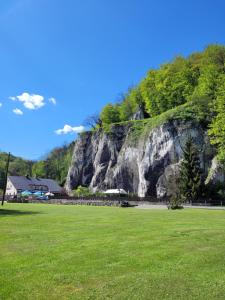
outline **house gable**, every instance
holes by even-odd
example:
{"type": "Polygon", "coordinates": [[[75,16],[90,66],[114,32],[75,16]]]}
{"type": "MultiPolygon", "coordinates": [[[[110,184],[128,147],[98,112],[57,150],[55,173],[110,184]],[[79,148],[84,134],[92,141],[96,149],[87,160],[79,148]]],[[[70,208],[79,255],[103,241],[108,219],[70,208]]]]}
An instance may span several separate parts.
{"type": "Polygon", "coordinates": [[[17,195],[17,191],[18,192],[12,181],[11,181],[9,177],[7,179],[6,191],[6,195],[17,195]]]}

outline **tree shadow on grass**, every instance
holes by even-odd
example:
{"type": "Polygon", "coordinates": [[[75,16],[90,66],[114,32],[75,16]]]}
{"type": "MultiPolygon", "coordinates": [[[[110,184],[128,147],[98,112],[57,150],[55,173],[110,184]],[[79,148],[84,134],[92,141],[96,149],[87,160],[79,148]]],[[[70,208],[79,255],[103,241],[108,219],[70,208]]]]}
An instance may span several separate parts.
{"type": "Polygon", "coordinates": [[[0,211],[0,217],[3,216],[12,216],[27,215],[32,215],[41,214],[41,212],[34,211],[30,211],[16,210],[12,210],[1,208],[0,211]]]}

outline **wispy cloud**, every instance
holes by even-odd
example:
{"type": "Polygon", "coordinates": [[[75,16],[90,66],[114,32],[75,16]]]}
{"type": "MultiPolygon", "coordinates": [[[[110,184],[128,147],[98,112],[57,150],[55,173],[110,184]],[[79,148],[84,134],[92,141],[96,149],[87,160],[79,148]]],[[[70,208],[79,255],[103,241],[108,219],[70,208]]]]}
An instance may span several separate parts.
{"type": "Polygon", "coordinates": [[[26,92],[25,92],[18,96],[12,96],[8,98],[14,101],[19,101],[23,103],[24,107],[25,107],[28,109],[33,110],[38,109],[44,106],[45,105],[44,98],[43,96],[35,94],[30,94],[26,92]]]}
{"type": "Polygon", "coordinates": [[[53,103],[51,104],[56,105],[57,102],[55,98],[53,97],[52,97],[48,99],[50,103],[53,103]]]}
{"type": "Polygon", "coordinates": [[[14,110],[13,108],[13,113],[15,113],[17,115],[23,115],[23,111],[17,108],[15,108],[14,110]]]}
{"type": "Polygon", "coordinates": [[[16,97],[12,96],[10,96],[9,99],[14,101],[17,100],[16,97]]]}
{"type": "Polygon", "coordinates": [[[1,108],[3,104],[1,102],[0,104],[0,108],[1,108]]]}
{"type": "Polygon", "coordinates": [[[57,135],[68,134],[75,133],[79,133],[85,130],[85,127],[83,126],[72,127],[72,126],[65,124],[67,125],[63,125],[65,126],[61,129],[56,130],[55,132],[57,135]]]}

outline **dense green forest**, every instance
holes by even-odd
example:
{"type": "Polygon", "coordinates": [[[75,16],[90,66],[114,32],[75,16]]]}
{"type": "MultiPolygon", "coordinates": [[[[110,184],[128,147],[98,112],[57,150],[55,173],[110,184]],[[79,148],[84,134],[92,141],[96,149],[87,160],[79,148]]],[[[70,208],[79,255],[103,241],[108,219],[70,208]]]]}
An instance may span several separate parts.
{"type": "Polygon", "coordinates": [[[61,146],[63,147],[58,147],[54,149],[47,155],[46,159],[44,159],[34,163],[32,169],[32,175],[35,176],[42,178],[51,178],[56,180],[59,184],[64,185],[68,171],[72,156],[73,149],[74,145],[74,142],[70,143],[72,144],[61,146]]]}
{"type": "Polygon", "coordinates": [[[212,100],[217,99],[219,91],[224,84],[225,68],[225,46],[215,45],[210,45],[202,52],[192,54],[186,58],[179,56],[175,58],[172,62],[164,64],[157,70],[150,70],[145,78],[138,85],[127,92],[120,103],[112,104],[107,104],[100,113],[100,117],[104,125],[129,120],[138,109],[142,109],[147,117],[154,117],[170,109],[194,99],[206,96],[212,100]]]}

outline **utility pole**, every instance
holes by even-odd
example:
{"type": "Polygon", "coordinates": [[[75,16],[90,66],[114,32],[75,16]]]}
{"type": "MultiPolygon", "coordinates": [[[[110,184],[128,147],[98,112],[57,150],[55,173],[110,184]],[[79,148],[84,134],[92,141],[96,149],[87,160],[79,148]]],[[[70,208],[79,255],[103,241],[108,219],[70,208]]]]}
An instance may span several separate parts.
{"type": "Polygon", "coordinates": [[[2,201],[2,207],[4,204],[6,191],[7,183],[8,172],[9,168],[10,156],[10,151],[8,154],[8,157],[6,165],[5,179],[4,186],[2,201]]]}

